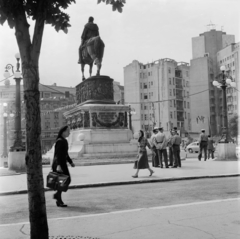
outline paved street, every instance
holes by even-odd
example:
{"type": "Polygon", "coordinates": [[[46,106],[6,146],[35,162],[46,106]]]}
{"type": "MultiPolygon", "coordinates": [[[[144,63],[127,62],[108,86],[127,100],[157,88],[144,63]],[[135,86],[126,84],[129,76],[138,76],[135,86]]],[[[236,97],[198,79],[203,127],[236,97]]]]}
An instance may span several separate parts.
{"type": "MultiPolygon", "coordinates": [[[[63,200],[70,206],[66,208],[57,208],[52,197],[53,191],[46,191],[46,200],[50,238],[57,238],[62,235],[68,235],[74,238],[82,238],[86,235],[90,238],[124,238],[128,239],[141,238],[163,238],[178,239],[193,238],[208,239],[212,238],[225,239],[235,239],[239,237],[240,196],[239,161],[215,161],[211,160],[204,162],[189,158],[182,162],[182,168],[172,169],[156,168],[153,177],[148,176],[149,172],[145,170],[140,171],[139,178],[135,179],[131,177],[135,171],[130,164],[85,166],[70,168],[74,185],[68,192],[63,194],[63,200]]],[[[1,192],[0,200],[1,212],[0,231],[3,239],[29,238],[28,207],[26,185],[26,174],[20,174],[0,177],[1,192]],[[5,190],[14,195],[4,195],[5,190]],[[23,194],[18,194],[19,190],[23,194]]],[[[43,167],[44,179],[51,168],[49,167],[43,167]]]]}
{"type": "MultiPolygon", "coordinates": [[[[66,193],[63,193],[63,201],[69,205],[68,209],[57,208],[52,197],[53,192],[46,192],[46,199],[48,219],[57,218],[70,217],[86,215],[90,214],[107,213],[116,211],[129,210],[140,208],[147,208],[199,202],[240,197],[240,177],[233,177],[231,178],[204,179],[194,180],[178,181],[143,184],[116,186],[108,187],[90,188],[70,190],[66,193]]],[[[0,224],[4,224],[24,222],[28,222],[28,212],[27,195],[21,195],[5,196],[0,197],[1,216],[0,220],[0,224]]]]}

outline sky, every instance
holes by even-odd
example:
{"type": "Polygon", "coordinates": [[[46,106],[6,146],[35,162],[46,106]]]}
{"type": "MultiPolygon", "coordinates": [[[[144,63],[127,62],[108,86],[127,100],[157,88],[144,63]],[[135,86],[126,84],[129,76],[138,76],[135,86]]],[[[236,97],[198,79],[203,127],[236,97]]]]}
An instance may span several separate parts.
{"type": "MultiPolygon", "coordinates": [[[[109,76],[124,85],[124,67],[129,64],[135,59],[144,64],[163,58],[170,58],[180,62],[182,61],[190,63],[192,56],[192,50],[191,39],[209,30],[209,24],[215,24],[215,29],[219,30],[223,29],[227,34],[235,35],[235,41],[239,43],[240,9],[240,0],[127,0],[122,13],[113,12],[111,6],[104,3],[97,4],[97,0],[76,0],[76,4],[72,4],[69,8],[65,10],[70,16],[70,22],[71,26],[66,34],[62,31],[58,32],[50,25],[45,25],[44,33],[39,63],[40,83],[50,85],[55,83],[59,86],[74,87],[80,83],[82,78],[81,67],[77,64],[78,58],[78,48],[80,44],[80,40],[83,29],[88,20],[89,16],[94,16],[94,21],[99,27],[100,35],[105,44],[104,58],[102,64],[101,75],[105,75],[109,76]]],[[[10,29],[7,23],[0,25],[0,68],[2,72],[0,80],[4,79],[3,75],[6,64],[16,65],[15,53],[19,52],[14,33],[14,29],[10,29]]],[[[88,64],[85,67],[85,76],[89,77],[88,68],[88,64]]],[[[34,22],[29,22],[32,25],[30,29],[32,33],[34,22]]],[[[96,74],[96,65],[93,68],[93,74],[96,74]]],[[[14,80],[11,80],[11,84],[14,84],[14,80]]]]}

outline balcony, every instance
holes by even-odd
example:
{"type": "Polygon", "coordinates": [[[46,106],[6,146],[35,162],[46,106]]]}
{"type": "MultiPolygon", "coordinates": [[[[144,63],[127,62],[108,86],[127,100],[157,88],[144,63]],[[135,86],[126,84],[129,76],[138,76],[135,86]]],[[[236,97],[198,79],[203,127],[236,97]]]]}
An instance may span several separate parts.
{"type": "Polygon", "coordinates": [[[177,70],[176,68],[175,73],[175,77],[183,78],[182,77],[182,71],[181,70],[177,70]]]}

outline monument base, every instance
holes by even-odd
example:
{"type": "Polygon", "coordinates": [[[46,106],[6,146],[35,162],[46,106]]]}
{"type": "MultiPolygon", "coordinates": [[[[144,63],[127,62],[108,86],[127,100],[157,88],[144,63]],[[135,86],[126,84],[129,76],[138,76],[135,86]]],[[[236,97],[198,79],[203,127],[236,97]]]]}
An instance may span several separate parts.
{"type": "Polygon", "coordinates": [[[25,159],[26,151],[15,151],[11,152],[11,150],[8,155],[8,169],[10,170],[17,171],[26,172],[26,166],[25,159]]]}
{"type": "Polygon", "coordinates": [[[231,143],[219,143],[217,146],[216,151],[216,155],[217,159],[215,160],[220,161],[226,161],[237,160],[236,151],[236,145],[231,143]]]}
{"type": "Polygon", "coordinates": [[[132,136],[132,132],[128,129],[75,129],[77,130],[72,130],[70,135],[68,139],[69,145],[69,153],[70,157],[77,159],[81,159],[83,157],[108,157],[117,156],[121,157],[125,155],[132,156],[137,154],[137,144],[133,140],[131,143],[132,136]]]}

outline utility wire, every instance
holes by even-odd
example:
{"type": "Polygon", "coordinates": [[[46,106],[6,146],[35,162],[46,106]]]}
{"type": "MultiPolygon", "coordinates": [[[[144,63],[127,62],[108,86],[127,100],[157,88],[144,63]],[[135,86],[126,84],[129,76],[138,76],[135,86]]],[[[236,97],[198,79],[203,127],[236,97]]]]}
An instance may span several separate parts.
{"type": "MultiPolygon", "coordinates": [[[[169,101],[174,100],[176,99],[165,99],[167,100],[154,101],[140,102],[125,102],[128,104],[140,104],[155,103],[159,103],[169,101]]],[[[209,89],[207,89],[193,94],[190,94],[189,97],[195,95],[202,93],[206,91],[209,91],[209,89]]],[[[188,96],[184,96],[183,98],[188,98],[188,96]]]]}

